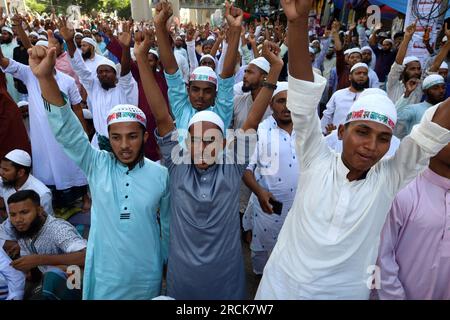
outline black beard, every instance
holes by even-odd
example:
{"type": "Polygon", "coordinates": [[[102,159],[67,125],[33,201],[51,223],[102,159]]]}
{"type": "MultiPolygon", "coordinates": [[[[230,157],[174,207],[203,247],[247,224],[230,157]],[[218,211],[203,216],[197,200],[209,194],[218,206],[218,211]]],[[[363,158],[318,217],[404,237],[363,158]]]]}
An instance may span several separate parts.
{"type": "Polygon", "coordinates": [[[2,183],[5,189],[6,188],[13,188],[15,186],[16,180],[11,181],[3,179],[2,178],[2,183]]]}
{"type": "Polygon", "coordinates": [[[111,85],[107,83],[103,83],[102,81],[101,85],[103,89],[108,90],[115,87],[114,85],[111,85]]]}
{"type": "Polygon", "coordinates": [[[326,57],[328,60],[332,59],[334,55],[334,53],[330,54],[327,54],[326,57]]]}
{"type": "Polygon", "coordinates": [[[87,60],[87,59],[91,58],[91,52],[89,51],[85,53],[82,53],[82,56],[83,60],[87,60]]]}
{"type": "Polygon", "coordinates": [[[445,95],[443,99],[435,99],[430,96],[428,96],[426,100],[428,102],[432,105],[434,106],[435,105],[445,100],[445,95]]]}
{"type": "Polygon", "coordinates": [[[242,90],[244,93],[252,91],[257,89],[259,88],[255,85],[251,84],[247,86],[246,87],[243,83],[242,88],[242,90]]]}
{"type": "Polygon", "coordinates": [[[7,40],[3,40],[2,43],[5,44],[10,44],[12,41],[13,40],[12,37],[8,38],[7,40]]]}
{"type": "Polygon", "coordinates": [[[354,89],[359,92],[363,91],[365,89],[369,88],[369,80],[368,80],[364,83],[360,84],[356,82],[353,80],[351,80],[351,84],[354,89]]]}
{"type": "Polygon", "coordinates": [[[282,120],[278,119],[277,122],[284,125],[288,125],[292,123],[292,119],[286,120],[282,120]]]}
{"type": "Polygon", "coordinates": [[[37,216],[36,217],[30,225],[29,229],[25,231],[21,232],[14,228],[14,231],[16,235],[17,239],[24,239],[28,238],[29,239],[34,237],[41,229],[46,219],[42,219],[41,217],[37,216]]]}
{"type": "Polygon", "coordinates": [[[372,59],[367,60],[369,61],[361,61],[368,65],[371,63],[372,59]]]}

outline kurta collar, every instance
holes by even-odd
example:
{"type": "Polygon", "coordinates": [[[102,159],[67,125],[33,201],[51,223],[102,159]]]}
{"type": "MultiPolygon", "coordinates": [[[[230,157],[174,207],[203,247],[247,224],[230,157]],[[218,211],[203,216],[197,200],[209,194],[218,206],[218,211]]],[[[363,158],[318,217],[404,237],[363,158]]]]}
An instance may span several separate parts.
{"type": "Polygon", "coordinates": [[[450,190],[450,179],[447,178],[439,175],[433,171],[429,168],[426,168],[423,172],[422,174],[429,182],[442,188],[445,190],[450,190]]]}

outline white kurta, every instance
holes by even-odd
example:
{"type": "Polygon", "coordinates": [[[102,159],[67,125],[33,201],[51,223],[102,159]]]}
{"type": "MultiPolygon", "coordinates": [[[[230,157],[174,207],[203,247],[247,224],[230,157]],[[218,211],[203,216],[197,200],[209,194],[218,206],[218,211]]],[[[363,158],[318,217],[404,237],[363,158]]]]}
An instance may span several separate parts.
{"type": "MultiPolygon", "coordinates": [[[[248,116],[250,110],[253,104],[253,98],[251,92],[242,92],[242,87],[242,83],[234,84],[234,102],[232,124],[232,128],[237,129],[241,128],[245,122],[248,116]],[[243,94],[238,94],[240,91],[243,94]]],[[[271,108],[268,108],[263,116],[263,120],[273,114],[271,108]]]]}
{"type": "Polygon", "coordinates": [[[115,106],[119,104],[131,104],[137,106],[138,104],[138,86],[130,71],[126,76],[118,77],[118,82],[115,87],[108,90],[104,90],[96,74],[92,74],[87,67],[81,56],[78,52],[75,52],[74,56],[71,60],[73,68],[79,77],[81,82],[88,94],[88,103],[93,115],[93,121],[96,132],[103,136],[108,137],[107,122],[107,117],[110,110],[115,106]]]}
{"type": "Polygon", "coordinates": [[[22,272],[17,270],[10,266],[12,261],[2,248],[0,246],[0,289],[4,286],[7,287],[8,294],[5,300],[22,300],[24,294],[25,288],[25,274],[22,272]]]}
{"type": "MultiPolygon", "coordinates": [[[[88,59],[84,60],[85,65],[89,70],[92,74],[96,76],[97,72],[96,71],[99,64],[106,58],[101,55],[97,54],[96,53],[93,59],[88,59]]],[[[81,52],[82,51],[78,52],[81,53],[81,52]]],[[[81,57],[81,54],[80,55],[81,57]]]]}
{"type": "Polygon", "coordinates": [[[330,150],[320,130],[320,125],[316,111],[327,80],[315,74],[315,83],[302,81],[289,77],[288,104],[293,120],[297,143],[297,153],[300,169],[299,185],[293,206],[286,219],[265,269],[257,294],[255,299],[368,299],[370,291],[367,282],[372,280],[369,272],[373,271],[377,256],[381,231],[391,204],[397,192],[427,166],[430,158],[436,154],[450,142],[450,131],[430,121],[438,107],[431,107],[425,115],[420,125],[415,126],[410,136],[404,139],[394,157],[381,160],[369,171],[364,179],[353,181],[347,179],[348,169],[343,163],[340,155],[330,150]]]}
{"type": "MultiPolygon", "coordinates": [[[[13,76],[9,74],[6,75],[7,86],[7,90],[8,92],[16,103],[20,101],[20,94],[15,87],[14,82],[13,76]]],[[[14,48],[18,46],[16,40],[13,40],[11,43],[7,44],[1,44],[1,49],[4,57],[6,58],[13,59],[13,52],[14,48]]]]}
{"type": "Polygon", "coordinates": [[[243,218],[243,224],[244,230],[252,229],[252,235],[251,250],[255,252],[260,251],[265,251],[270,253],[275,245],[280,231],[287,214],[292,205],[297,188],[299,171],[297,159],[295,151],[295,130],[291,134],[278,127],[274,117],[270,116],[260,124],[258,128],[258,143],[247,170],[254,172],[255,178],[260,186],[271,193],[275,199],[283,204],[281,215],[264,213],[260,205],[257,197],[253,192],[243,218]]]}
{"type": "Polygon", "coordinates": [[[332,96],[327,104],[322,116],[321,122],[322,132],[326,133],[326,126],[331,123],[337,127],[341,124],[345,123],[346,118],[353,103],[358,99],[361,92],[352,92],[349,88],[345,88],[335,92],[332,96]]]}
{"type": "MultiPolygon", "coordinates": [[[[10,73],[16,78],[24,82],[28,89],[30,129],[30,137],[32,148],[32,155],[33,175],[46,185],[55,185],[58,190],[62,190],[77,186],[83,186],[88,183],[83,173],[70,158],[67,157],[59,143],[56,140],[50,129],[42,98],[38,80],[33,74],[30,67],[9,59],[9,64],[7,68],[2,70],[6,73],[10,73]]],[[[75,105],[81,103],[81,98],[74,79],[63,73],[56,71],[55,77],[61,91],[67,95],[71,105],[75,105]]]]}

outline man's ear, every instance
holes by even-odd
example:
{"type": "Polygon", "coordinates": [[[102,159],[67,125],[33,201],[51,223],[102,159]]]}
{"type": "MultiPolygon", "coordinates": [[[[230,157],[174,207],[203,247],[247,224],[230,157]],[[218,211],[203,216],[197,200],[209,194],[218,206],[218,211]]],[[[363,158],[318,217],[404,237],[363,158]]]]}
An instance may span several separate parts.
{"type": "Polygon", "coordinates": [[[345,126],[346,125],[340,124],[338,128],[338,138],[339,140],[343,140],[344,133],[346,129],[345,126]]]}

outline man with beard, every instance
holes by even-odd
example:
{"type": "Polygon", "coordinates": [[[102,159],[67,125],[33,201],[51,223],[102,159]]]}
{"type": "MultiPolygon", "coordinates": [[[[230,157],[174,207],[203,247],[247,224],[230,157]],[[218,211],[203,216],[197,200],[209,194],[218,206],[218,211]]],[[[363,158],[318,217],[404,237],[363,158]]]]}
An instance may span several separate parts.
{"type": "MultiPolygon", "coordinates": [[[[406,29],[404,38],[397,53],[395,61],[392,66],[387,79],[386,90],[390,99],[395,103],[400,103],[404,106],[405,102],[399,100],[405,100],[403,94],[405,93],[406,85],[410,79],[417,79],[419,82],[414,91],[411,92],[407,100],[407,104],[414,104],[419,103],[422,99],[423,92],[422,85],[422,81],[427,75],[438,71],[440,66],[444,60],[450,47],[450,44],[446,44],[445,46],[434,60],[431,68],[427,70],[422,68],[421,62],[417,57],[411,56],[405,57],[410,42],[416,30],[416,25],[412,24],[406,29]]],[[[446,32],[450,35],[450,31],[446,28],[446,32]]]]}
{"type": "Polygon", "coordinates": [[[368,87],[369,80],[368,77],[368,73],[369,69],[367,65],[363,63],[356,63],[350,71],[349,79],[351,83],[350,87],[336,91],[332,96],[326,106],[326,110],[324,110],[321,122],[322,132],[327,135],[334,129],[345,122],[349,110],[353,103],[358,99],[361,92],[368,87]]]}
{"type": "MultiPolygon", "coordinates": [[[[265,81],[270,70],[270,63],[263,57],[259,57],[254,59],[250,62],[245,70],[244,75],[243,82],[235,85],[236,88],[241,84],[241,92],[236,90],[234,98],[233,117],[232,125],[233,129],[237,129],[241,128],[247,117],[253,103],[261,89],[263,84],[265,81]]],[[[271,110],[266,110],[263,119],[265,119],[272,113],[271,110]]]]}
{"type": "MultiPolygon", "coordinates": [[[[24,82],[28,90],[30,133],[30,138],[32,147],[33,175],[50,188],[55,189],[54,198],[58,207],[67,207],[72,205],[74,201],[86,193],[87,182],[85,177],[79,167],[65,155],[61,147],[52,134],[44,113],[45,107],[42,100],[41,91],[39,87],[38,80],[33,74],[29,66],[21,64],[13,60],[3,57],[0,50],[0,64],[1,70],[12,75],[24,82]]],[[[62,91],[66,94],[75,114],[82,119],[82,112],[80,104],[81,98],[77,89],[74,79],[67,75],[55,69],[53,71],[57,79],[62,91]]],[[[40,41],[36,47],[47,46],[46,42],[40,41]]]]}
{"type": "MultiPolygon", "coordinates": [[[[423,80],[422,87],[423,93],[425,96],[425,101],[416,104],[404,105],[398,104],[396,105],[398,118],[396,127],[393,133],[399,138],[403,138],[411,132],[413,126],[419,123],[427,109],[445,100],[446,94],[446,86],[444,78],[436,73],[428,76],[423,80]]],[[[419,81],[410,81],[406,87],[405,97],[409,96],[415,90],[418,85],[419,81]]]]}
{"type": "Polygon", "coordinates": [[[299,170],[295,150],[295,133],[290,113],[286,106],[288,82],[278,82],[270,103],[273,113],[258,126],[258,143],[249,165],[244,173],[243,180],[252,193],[250,200],[244,215],[242,223],[245,231],[251,229],[252,235],[250,244],[253,272],[258,275],[262,275],[264,267],[276,242],[279,233],[288,212],[292,206],[298,183],[299,170]],[[281,211],[272,206],[273,200],[282,203],[281,211]]]}
{"type": "MultiPolygon", "coordinates": [[[[13,31],[10,27],[4,26],[1,30],[1,43],[0,47],[3,54],[6,58],[13,59],[14,48],[17,47],[17,43],[15,39],[14,40],[14,35],[13,31]]],[[[6,74],[7,86],[7,90],[10,95],[16,103],[20,100],[20,94],[15,87],[14,79],[11,74],[6,74]]]]}
{"type": "Polygon", "coordinates": [[[365,46],[361,48],[361,52],[362,58],[361,62],[367,64],[370,69],[374,70],[376,63],[376,57],[370,46],[365,46]]]}
{"type": "Polygon", "coordinates": [[[189,61],[187,50],[184,47],[184,42],[181,36],[179,36],[179,35],[175,37],[174,46],[174,52],[177,52],[182,55],[185,59],[189,61]]]}
{"type": "MultiPolygon", "coordinates": [[[[48,214],[53,215],[52,198],[52,192],[43,183],[30,174],[31,168],[31,157],[27,152],[19,149],[15,149],[7,154],[0,162],[0,175],[2,179],[2,183],[0,185],[0,202],[6,204],[10,196],[20,190],[34,190],[40,197],[40,204],[48,214]]],[[[9,219],[6,219],[0,226],[0,247],[3,247],[7,253],[13,256],[19,254],[15,235],[9,219]]],[[[9,209],[6,205],[6,212],[9,213],[9,209]]]]}
{"type": "Polygon", "coordinates": [[[74,40],[77,50],[81,55],[82,53],[81,46],[81,42],[84,37],[82,33],[78,32],[77,31],[74,35],[74,40]]]}
{"type": "MultiPolygon", "coordinates": [[[[98,147],[102,150],[111,151],[108,138],[107,119],[109,112],[115,105],[122,104],[128,104],[137,105],[139,96],[137,83],[134,79],[130,71],[130,65],[131,57],[130,53],[131,35],[126,27],[119,37],[119,41],[122,47],[121,68],[120,77],[117,73],[117,67],[112,61],[103,57],[98,61],[98,65],[96,69],[96,74],[92,73],[83,57],[75,50],[75,44],[72,42],[74,31],[63,24],[60,24],[60,32],[67,44],[72,65],[88,95],[87,103],[92,112],[94,125],[96,134],[92,141],[94,147],[98,147]]],[[[89,45],[92,51],[94,47],[89,45]]],[[[49,32],[50,37],[54,36],[49,32]]],[[[87,44],[83,41],[83,45],[87,44]]],[[[91,68],[94,65],[90,64],[91,68]]]]}
{"type": "Polygon", "coordinates": [[[163,263],[167,260],[168,246],[170,200],[167,169],[149,160],[144,157],[144,143],[148,137],[145,114],[136,106],[128,105],[118,105],[112,108],[107,116],[107,126],[112,152],[100,151],[91,146],[79,123],[71,111],[66,97],[61,91],[52,72],[56,59],[55,48],[34,47],[30,52],[30,66],[34,74],[39,80],[43,100],[47,108],[48,121],[56,138],[68,156],[81,168],[88,178],[92,196],[91,223],[84,276],[83,299],[150,299],[160,294],[163,268],[163,263]]]}
{"type": "Polygon", "coordinates": [[[55,300],[72,300],[81,298],[81,290],[76,288],[70,289],[67,285],[67,278],[66,269],[70,266],[84,267],[87,242],[78,233],[74,226],[64,220],[55,218],[47,214],[40,204],[40,197],[34,190],[20,190],[8,198],[9,217],[21,249],[21,257],[11,263],[12,267],[26,273],[37,267],[42,274],[42,289],[32,297],[55,300]]]}

